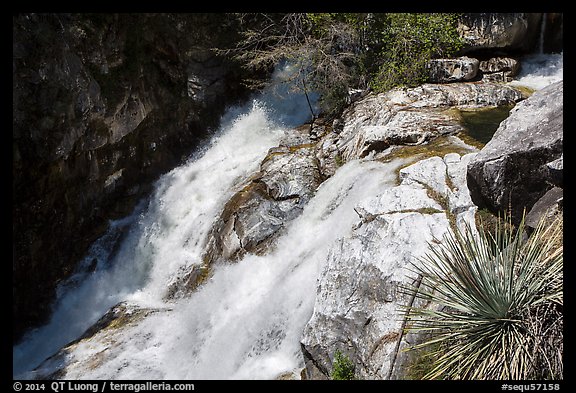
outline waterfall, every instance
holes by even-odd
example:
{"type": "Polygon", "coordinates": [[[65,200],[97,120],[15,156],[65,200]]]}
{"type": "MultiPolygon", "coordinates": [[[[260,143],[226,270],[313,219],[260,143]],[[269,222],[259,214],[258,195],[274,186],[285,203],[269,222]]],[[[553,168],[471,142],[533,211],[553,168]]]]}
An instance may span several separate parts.
{"type": "Polygon", "coordinates": [[[515,80],[508,83],[512,85],[527,87],[534,90],[539,90],[553,83],[563,80],[563,53],[555,54],[541,54],[539,53],[526,56],[520,59],[521,69],[515,80]]]}
{"type": "Polygon", "coordinates": [[[285,234],[279,241],[274,251],[264,256],[248,255],[238,262],[218,266],[212,278],[188,298],[170,304],[170,310],[153,314],[135,326],[125,328],[120,339],[106,351],[111,360],[94,368],[83,366],[107,344],[98,341],[75,348],[73,355],[78,361],[77,366],[68,368],[67,379],[273,379],[281,374],[297,370],[303,367],[300,345],[301,332],[313,312],[317,278],[331,243],[348,232],[357,219],[354,206],[360,200],[396,183],[396,169],[405,161],[399,160],[388,164],[371,161],[355,161],[342,166],[335,176],[323,183],[300,217],[290,223],[285,234]]]}
{"type": "Polygon", "coordinates": [[[286,115],[286,109],[295,114],[309,114],[306,102],[293,106],[295,100],[279,101],[277,94],[256,99],[246,111],[235,110],[227,116],[230,120],[207,148],[161,178],[156,185],[154,193],[130,217],[113,223],[109,232],[95,244],[77,274],[62,288],[50,322],[30,334],[13,351],[15,378],[34,378],[34,368],[64,345],[79,336],[111,307],[122,300],[136,309],[149,308],[160,310],[134,325],[122,327],[121,336],[113,336],[114,345],[93,338],[88,346],[81,343],[65,357],[78,359],[67,367],[65,379],[271,379],[304,366],[299,346],[302,330],[312,314],[316,290],[316,280],[331,243],[348,232],[358,217],[353,207],[360,200],[396,182],[396,171],[403,160],[385,164],[371,161],[354,161],[341,167],[336,175],[325,181],[299,217],[289,224],[273,251],[264,256],[248,255],[236,263],[216,265],[210,279],[189,297],[173,301],[165,301],[166,288],[189,266],[200,263],[209,230],[228,200],[244,179],[254,172],[270,147],[277,145],[287,126],[300,123],[306,119],[286,115]],[[81,269],[95,260],[97,264],[93,273],[81,269]],[[92,362],[104,353],[107,360],[97,366],[92,362]],[[115,241],[120,244],[115,252],[109,251],[115,241]],[[284,118],[282,126],[272,118],[284,118]]]}
{"type": "Polygon", "coordinates": [[[547,14],[543,12],[542,17],[539,39],[539,54],[543,54],[544,52],[544,44],[546,29],[546,24],[547,14]]]}
{"type": "MultiPolygon", "coordinates": [[[[315,300],[317,280],[332,242],[349,234],[358,217],[354,209],[358,202],[396,184],[398,168],[406,163],[405,158],[382,162],[365,159],[348,162],[339,168],[333,176],[322,183],[299,217],[286,225],[273,250],[263,255],[247,255],[237,262],[215,264],[211,276],[189,296],[174,300],[166,300],[166,291],[184,271],[201,263],[209,232],[228,200],[259,167],[269,148],[277,146],[287,129],[305,122],[310,113],[304,96],[284,94],[283,98],[268,91],[243,108],[232,108],[224,118],[220,130],[205,148],[197,152],[183,165],[162,176],[156,184],[153,193],[126,218],[112,222],[109,231],[94,244],[74,275],[59,288],[51,319],[46,325],[29,332],[21,342],[13,348],[13,376],[18,379],[35,378],[35,368],[69,342],[78,338],[114,305],[124,301],[135,309],[149,309],[155,312],[102,336],[95,335],[88,343],[80,342],[69,350],[62,359],[67,363],[65,379],[273,379],[284,373],[296,372],[304,366],[300,346],[302,330],[312,314],[315,300]]],[[[535,75],[526,72],[517,82],[526,82],[535,75]]],[[[547,64],[562,65],[562,58],[547,64]]],[[[283,67],[276,75],[287,72],[283,67]]]]}
{"type": "Polygon", "coordinates": [[[112,222],[107,233],[93,245],[73,276],[59,287],[51,318],[47,324],[28,333],[13,349],[13,374],[20,375],[31,370],[67,343],[77,338],[114,305],[122,301],[132,301],[143,307],[167,307],[163,300],[167,286],[176,280],[182,270],[195,264],[200,264],[207,235],[225,203],[235,191],[234,187],[254,172],[271,147],[277,146],[287,127],[293,127],[309,120],[308,104],[302,95],[289,93],[291,87],[283,82],[290,69],[288,64],[277,69],[273,79],[279,81],[246,106],[231,108],[223,118],[221,128],[206,147],[192,155],[187,163],[164,175],[156,184],[154,194],[140,204],[129,217],[112,222]]]}
{"type": "Polygon", "coordinates": [[[538,52],[525,56],[520,59],[521,68],[519,74],[516,76],[514,81],[510,82],[511,85],[527,87],[534,90],[539,90],[553,83],[563,80],[563,53],[554,53],[544,54],[544,43],[546,28],[546,24],[547,14],[543,12],[538,45],[538,52]]]}

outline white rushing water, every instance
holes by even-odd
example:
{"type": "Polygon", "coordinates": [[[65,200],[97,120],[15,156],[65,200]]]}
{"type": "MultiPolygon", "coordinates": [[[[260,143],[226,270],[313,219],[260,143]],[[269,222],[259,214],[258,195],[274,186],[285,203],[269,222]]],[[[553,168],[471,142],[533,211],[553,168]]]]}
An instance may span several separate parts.
{"type": "Polygon", "coordinates": [[[348,232],[357,216],[352,207],[364,197],[372,195],[396,180],[395,170],[403,161],[388,164],[356,161],[341,167],[335,176],[323,183],[300,217],[288,225],[286,234],[279,240],[274,252],[265,256],[247,256],[237,263],[216,266],[212,277],[190,297],[168,303],[164,299],[167,289],[187,267],[201,262],[208,233],[226,202],[249,175],[256,171],[269,148],[277,145],[285,128],[304,122],[309,113],[305,101],[279,101],[276,95],[256,99],[247,112],[233,110],[235,116],[205,150],[160,179],[150,200],[138,207],[132,216],[113,223],[110,231],[95,244],[77,274],[62,288],[50,323],[32,333],[14,349],[14,375],[19,378],[34,377],[32,369],[67,343],[78,337],[111,307],[124,300],[140,308],[148,307],[166,310],[148,317],[135,326],[125,328],[114,345],[93,342],[77,345],[73,355],[89,364],[89,360],[105,348],[109,360],[97,367],[69,367],[66,379],[269,379],[303,366],[300,350],[300,335],[313,310],[318,272],[332,241],[348,232]],[[129,229],[115,252],[110,252],[110,245],[122,228],[129,229]],[[86,266],[94,263],[94,257],[98,261],[94,273],[86,272],[86,266]]]}
{"type": "MultiPolygon", "coordinates": [[[[50,322],[26,335],[20,344],[13,348],[13,372],[15,376],[32,369],[67,343],[78,337],[111,307],[121,301],[131,300],[147,306],[162,306],[166,289],[188,265],[200,264],[207,233],[221,211],[224,204],[235,191],[234,187],[257,169],[269,148],[277,145],[286,128],[301,124],[310,118],[308,106],[303,96],[287,93],[289,87],[281,83],[273,86],[244,108],[232,108],[225,117],[220,131],[203,151],[199,151],[185,164],[164,175],[156,184],[154,194],[140,205],[130,217],[113,222],[107,234],[93,245],[89,254],[80,265],[78,273],[58,289],[58,296],[50,322]],[[111,245],[127,227],[128,232],[113,252],[111,245]],[[85,267],[91,266],[94,271],[90,274],[85,267]]],[[[276,79],[281,79],[289,68],[285,67],[275,74],[276,79]]]]}
{"type": "MultiPolygon", "coordinates": [[[[331,243],[348,233],[357,219],[354,206],[363,199],[377,194],[396,183],[396,172],[403,159],[385,163],[366,160],[352,161],[339,168],[335,175],[322,184],[299,217],[287,225],[274,250],[263,256],[248,255],[236,263],[215,265],[211,277],[190,296],[169,302],[165,300],[166,291],[185,270],[201,263],[209,231],[228,200],[257,168],[269,149],[276,146],[287,128],[303,123],[310,116],[306,100],[301,96],[292,95],[282,100],[272,94],[264,94],[245,108],[235,108],[229,111],[219,132],[203,150],[198,152],[183,165],[164,175],[156,184],[154,193],[140,204],[131,216],[114,222],[106,235],[96,242],[74,276],[60,289],[51,320],[48,324],[29,333],[21,343],[13,348],[13,374],[15,378],[32,378],[36,367],[66,344],[77,338],[113,306],[124,301],[141,308],[155,308],[163,310],[116,331],[114,339],[79,343],[67,357],[76,361],[67,370],[66,379],[270,379],[303,367],[300,345],[302,330],[312,314],[316,293],[316,281],[331,243]]],[[[534,58],[535,69],[530,62],[524,64],[522,74],[512,83],[539,89],[562,78],[562,55],[534,58]]]]}
{"type": "Polygon", "coordinates": [[[520,59],[521,67],[519,74],[516,76],[514,81],[510,82],[511,85],[528,87],[535,90],[539,90],[553,83],[563,80],[563,53],[555,54],[544,54],[540,53],[527,56],[520,59]]]}
{"type": "Polygon", "coordinates": [[[172,310],[151,315],[135,326],[122,330],[122,339],[106,350],[110,360],[96,368],[82,366],[102,351],[105,345],[92,342],[78,346],[74,351],[78,366],[69,368],[65,378],[78,379],[272,379],[285,372],[289,372],[303,367],[300,345],[302,331],[313,311],[316,289],[316,281],[330,244],[336,239],[347,234],[358,217],[353,208],[362,199],[394,184],[396,180],[396,171],[403,161],[386,164],[372,161],[354,161],[343,166],[334,176],[323,183],[300,217],[292,222],[272,253],[264,256],[248,255],[237,263],[218,265],[213,276],[190,297],[170,305],[172,310]]]}

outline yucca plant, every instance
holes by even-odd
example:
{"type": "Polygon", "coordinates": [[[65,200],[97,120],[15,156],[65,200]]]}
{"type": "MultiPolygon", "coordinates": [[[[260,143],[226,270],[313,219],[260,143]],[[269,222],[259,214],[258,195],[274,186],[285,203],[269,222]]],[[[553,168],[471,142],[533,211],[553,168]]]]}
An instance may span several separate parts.
{"type": "Polygon", "coordinates": [[[435,360],[423,379],[562,379],[563,328],[563,260],[562,219],[557,219],[549,226],[543,219],[527,240],[524,233],[524,218],[514,230],[509,217],[505,218],[493,233],[475,230],[469,225],[445,236],[439,244],[430,244],[429,252],[413,268],[420,278],[419,285],[407,288],[412,297],[427,306],[408,307],[406,330],[423,333],[429,338],[411,349],[428,349],[427,355],[435,360]]]}

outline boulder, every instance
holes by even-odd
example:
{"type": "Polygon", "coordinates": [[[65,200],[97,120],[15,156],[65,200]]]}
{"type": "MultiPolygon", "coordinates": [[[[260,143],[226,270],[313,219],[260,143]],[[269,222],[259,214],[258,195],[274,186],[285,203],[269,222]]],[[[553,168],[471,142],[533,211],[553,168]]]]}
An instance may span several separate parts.
{"type": "Polygon", "coordinates": [[[544,194],[533,206],[526,216],[525,221],[526,227],[531,231],[537,227],[541,219],[545,219],[549,223],[555,216],[563,211],[563,189],[558,187],[554,187],[544,194]]]}
{"type": "Polygon", "coordinates": [[[403,332],[405,314],[401,309],[412,301],[401,287],[414,284],[418,279],[410,269],[427,252],[430,243],[436,241],[449,231],[452,225],[467,222],[473,225],[476,208],[468,196],[465,179],[466,164],[473,157],[472,153],[462,157],[454,154],[423,160],[400,171],[401,184],[385,190],[381,194],[359,202],[355,209],[360,218],[349,236],[339,239],[331,248],[319,277],[316,300],[312,317],[305,327],[301,342],[306,368],[306,376],[310,379],[328,379],[333,366],[334,354],[338,350],[350,358],[356,366],[356,376],[361,379],[402,379],[412,358],[403,349],[423,338],[417,335],[406,336],[403,332]]]}
{"type": "Polygon", "coordinates": [[[523,98],[521,92],[511,86],[494,83],[452,83],[446,85],[426,84],[410,89],[394,89],[389,92],[369,95],[359,100],[346,110],[342,116],[343,124],[337,139],[337,147],[344,161],[364,157],[373,151],[380,152],[394,145],[408,145],[421,144],[439,136],[454,134],[463,130],[459,115],[452,109],[472,107],[477,108],[514,104],[523,98]]]}
{"type": "Polygon", "coordinates": [[[474,203],[482,208],[487,208],[494,212],[510,209],[514,219],[518,219],[524,210],[528,211],[540,197],[544,195],[557,181],[553,167],[558,167],[559,162],[553,162],[562,156],[563,148],[563,82],[560,81],[538,91],[512,109],[509,117],[502,122],[493,137],[468,165],[467,178],[468,186],[474,203]]]}
{"type": "Polygon", "coordinates": [[[552,184],[558,187],[563,187],[563,153],[559,158],[550,162],[546,164],[546,167],[548,172],[547,176],[552,184]]]}
{"type": "Polygon", "coordinates": [[[433,59],[428,62],[426,66],[429,74],[429,82],[434,83],[462,82],[473,80],[477,75],[479,67],[479,60],[465,56],[452,59],[433,59]]]}
{"type": "Polygon", "coordinates": [[[480,62],[479,69],[482,75],[482,79],[486,81],[499,82],[509,82],[513,80],[513,77],[517,75],[521,64],[516,59],[505,57],[494,57],[480,62]]]}
{"type": "Polygon", "coordinates": [[[505,57],[495,57],[487,60],[484,60],[479,63],[479,70],[483,72],[484,74],[497,72],[510,71],[512,72],[511,76],[516,75],[519,69],[520,63],[516,59],[505,57]]]}
{"type": "Polygon", "coordinates": [[[289,222],[299,215],[324,179],[320,171],[319,162],[315,154],[314,145],[305,143],[304,145],[282,146],[271,149],[261,164],[259,172],[252,176],[249,182],[227,202],[219,220],[215,224],[210,234],[208,250],[204,259],[206,263],[210,264],[220,259],[236,260],[246,253],[262,253],[266,252],[278,233],[289,222]]]}

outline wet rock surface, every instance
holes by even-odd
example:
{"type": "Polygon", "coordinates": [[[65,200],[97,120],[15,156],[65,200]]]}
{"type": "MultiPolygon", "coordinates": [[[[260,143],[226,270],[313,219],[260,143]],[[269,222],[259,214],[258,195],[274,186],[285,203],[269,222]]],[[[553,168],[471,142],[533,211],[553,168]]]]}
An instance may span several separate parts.
{"type": "Polygon", "coordinates": [[[20,376],[29,379],[68,379],[67,374],[74,371],[78,368],[96,368],[114,355],[116,341],[121,341],[120,335],[129,327],[133,326],[143,319],[155,313],[166,310],[147,308],[141,308],[133,304],[122,302],[113,307],[94,324],[80,337],[67,345],[43,362],[28,375],[20,376]],[[81,356],[74,356],[74,351],[80,349],[81,356]]]}
{"type": "MultiPolygon", "coordinates": [[[[365,158],[373,152],[385,156],[391,148],[400,149],[404,146],[423,145],[442,136],[455,135],[465,130],[457,108],[481,108],[512,104],[522,99],[522,95],[516,88],[494,83],[455,83],[447,85],[428,84],[412,89],[396,89],[380,95],[369,94],[358,99],[341,117],[330,124],[323,119],[288,131],[281,141],[279,146],[271,149],[259,168],[245,183],[238,185],[239,189],[227,203],[219,219],[215,224],[209,237],[207,250],[204,256],[204,269],[208,269],[216,261],[236,261],[247,253],[264,254],[272,249],[276,240],[288,223],[300,215],[305,205],[314,195],[319,185],[347,161],[365,158]]],[[[195,267],[185,275],[193,280],[183,280],[172,289],[170,293],[186,293],[197,285],[203,275],[195,267]]],[[[428,174],[440,170],[426,168],[428,174]]],[[[448,191],[437,190],[448,198],[448,191]]],[[[400,177],[405,176],[401,170],[400,177]]]]}
{"type": "Polygon", "coordinates": [[[247,184],[230,199],[212,231],[206,259],[209,264],[219,259],[236,260],[247,252],[254,253],[262,253],[268,250],[281,229],[289,222],[297,217],[325,178],[321,172],[320,163],[315,153],[315,144],[310,142],[305,126],[287,135],[281,146],[271,149],[261,164],[259,172],[253,175],[247,184]]]}

